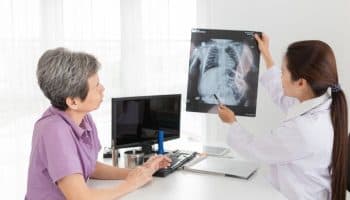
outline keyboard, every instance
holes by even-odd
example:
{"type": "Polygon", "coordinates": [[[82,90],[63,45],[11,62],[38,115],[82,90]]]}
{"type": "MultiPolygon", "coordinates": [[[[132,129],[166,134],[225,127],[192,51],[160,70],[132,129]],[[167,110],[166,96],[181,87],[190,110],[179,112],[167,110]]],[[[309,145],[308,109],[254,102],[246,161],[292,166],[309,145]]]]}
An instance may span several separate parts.
{"type": "Polygon", "coordinates": [[[166,155],[172,160],[170,167],[164,169],[160,169],[156,172],[152,175],[154,176],[159,177],[165,177],[178,169],[191,160],[195,157],[197,153],[195,152],[187,153],[189,152],[184,152],[177,150],[173,152],[166,155]]]}

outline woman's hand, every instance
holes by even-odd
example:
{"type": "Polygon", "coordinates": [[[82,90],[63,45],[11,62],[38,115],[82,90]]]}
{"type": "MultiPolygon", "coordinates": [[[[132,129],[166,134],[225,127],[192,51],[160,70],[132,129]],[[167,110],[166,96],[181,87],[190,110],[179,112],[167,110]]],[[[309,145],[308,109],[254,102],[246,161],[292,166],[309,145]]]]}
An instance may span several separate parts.
{"type": "Polygon", "coordinates": [[[233,111],[227,107],[221,104],[219,104],[218,109],[218,114],[220,118],[223,122],[232,124],[232,123],[237,121],[235,115],[233,111]]]}
{"type": "Polygon", "coordinates": [[[171,159],[166,156],[156,155],[151,157],[150,157],[147,161],[143,166],[150,168],[154,171],[153,173],[157,171],[157,170],[161,168],[165,168],[169,166],[170,166],[171,160],[171,159]]]}
{"type": "Polygon", "coordinates": [[[128,175],[125,180],[128,185],[134,190],[144,185],[152,180],[153,170],[150,168],[142,166],[139,166],[129,172],[128,175]]]}
{"type": "Polygon", "coordinates": [[[263,33],[261,39],[260,36],[257,34],[254,35],[254,36],[258,43],[258,46],[264,60],[267,67],[268,68],[272,67],[274,64],[274,62],[271,55],[269,48],[269,39],[267,35],[263,33]]]}
{"type": "Polygon", "coordinates": [[[156,155],[149,158],[147,162],[143,165],[136,168],[132,170],[128,173],[128,175],[125,180],[132,188],[134,190],[144,185],[150,181],[152,180],[152,176],[158,169],[163,168],[170,166],[171,161],[169,157],[156,155]]]}

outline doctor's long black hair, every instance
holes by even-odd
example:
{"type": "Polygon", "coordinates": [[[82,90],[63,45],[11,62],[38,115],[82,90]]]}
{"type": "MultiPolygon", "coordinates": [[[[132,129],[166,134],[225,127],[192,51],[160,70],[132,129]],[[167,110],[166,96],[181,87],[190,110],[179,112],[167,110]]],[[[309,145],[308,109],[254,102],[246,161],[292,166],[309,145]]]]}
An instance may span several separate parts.
{"type": "Polygon", "coordinates": [[[304,79],[308,82],[316,96],[320,96],[326,92],[330,87],[332,92],[331,115],[332,125],[333,123],[334,136],[331,162],[329,167],[331,178],[332,200],[345,200],[346,196],[347,159],[348,137],[348,114],[346,98],[339,84],[335,57],[333,52],[329,45],[321,41],[315,40],[293,42],[288,48],[286,54],[287,67],[291,74],[293,80],[304,79]]]}

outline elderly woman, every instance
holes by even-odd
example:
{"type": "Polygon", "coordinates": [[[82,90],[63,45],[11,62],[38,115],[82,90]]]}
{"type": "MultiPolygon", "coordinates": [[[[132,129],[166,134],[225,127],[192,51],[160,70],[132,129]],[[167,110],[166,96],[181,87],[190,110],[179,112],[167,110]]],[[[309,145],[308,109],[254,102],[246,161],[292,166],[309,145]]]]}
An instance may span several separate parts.
{"type": "Polygon", "coordinates": [[[152,179],[152,174],[160,168],[167,167],[170,161],[166,156],[154,156],[142,166],[132,170],[109,166],[97,161],[98,152],[101,148],[94,122],[89,113],[98,108],[102,101],[104,88],[101,84],[97,73],[100,64],[94,56],[79,52],[71,52],[63,48],[45,51],[39,61],[37,71],[38,83],[45,96],[50,100],[52,106],[47,109],[39,120],[35,124],[32,142],[26,199],[30,200],[51,199],[115,199],[142,186],[152,179]],[[90,177],[98,179],[126,179],[123,183],[111,188],[99,189],[91,189],[85,183],[90,177]]]}

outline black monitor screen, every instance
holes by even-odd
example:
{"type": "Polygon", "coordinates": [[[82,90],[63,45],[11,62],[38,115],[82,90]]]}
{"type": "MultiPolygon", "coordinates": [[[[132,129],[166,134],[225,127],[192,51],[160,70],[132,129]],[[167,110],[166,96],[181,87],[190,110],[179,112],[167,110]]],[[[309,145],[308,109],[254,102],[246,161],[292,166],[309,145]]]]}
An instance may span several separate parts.
{"type": "Polygon", "coordinates": [[[139,146],[145,143],[152,144],[157,142],[158,131],[161,130],[164,132],[164,140],[167,140],[179,138],[180,128],[181,94],[175,94],[173,95],[166,95],[150,96],[136,97],[116,98],[112,98],[112,140],[116,148],[126,147],[139,146]]]}

